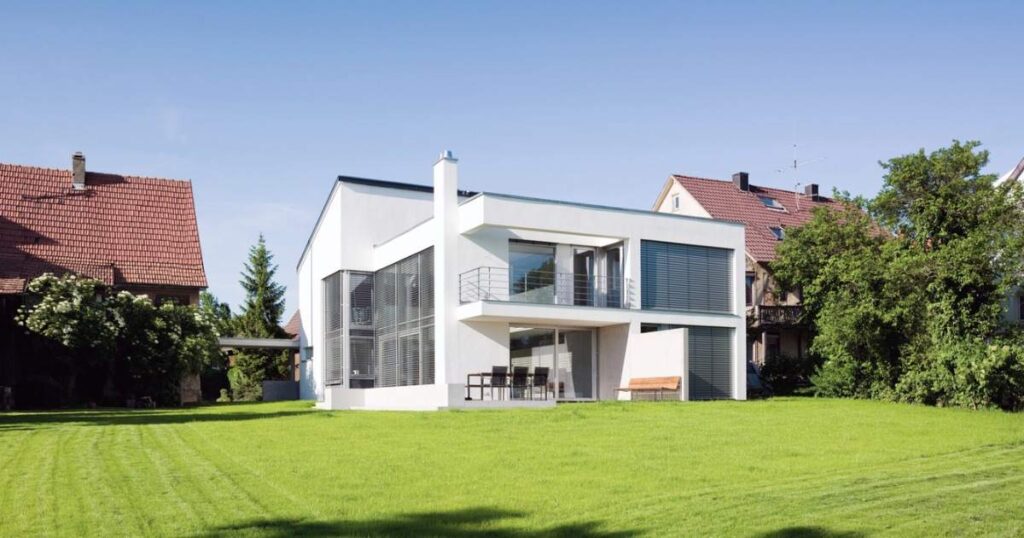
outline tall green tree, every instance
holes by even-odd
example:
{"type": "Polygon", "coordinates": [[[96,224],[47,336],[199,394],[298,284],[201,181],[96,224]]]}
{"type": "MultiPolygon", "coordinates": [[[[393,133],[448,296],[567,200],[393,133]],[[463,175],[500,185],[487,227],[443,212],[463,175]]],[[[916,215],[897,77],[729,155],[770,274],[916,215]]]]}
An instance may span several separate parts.
{"type": "Polygon", "coordinates": [[[285,306],[285,287],[274,280],[278,267],[273,262],[273,254],[267,249],[264,236],[260,234],[257,243],[250,248],[248,261],[244,265],[240,283],[246,295],[239,318],[238,331],[243,336],[268,338],[273,337],[282,337],[284,333],[280,325],[285,306]]]}
{"type": "Polygon", "coordinates": [[[220,302],[216,296],[205,290],[200,292],[198,308],[207,318],[211,320],[220,336],[233,336],[235,331],[235,321],[230,306],[226,303],[220,302]]]}
{"type": "Polygon", "coordinates": [[[813,380],[819,391],[825,395],[882,398],[942,405],[993,406],[1014,409],[1024,407],[1024,343],[1019,328],[1003,323],[1004,298],[1020,282],[1024,267],[1024,225],[1019,184],[994,185],[995,176],[982,173],[989,156],[976,142],[954,142],[951,146],[929,153],[921,151],[880,163],[886,172],[881,193],[873,200],[847,201],[841,210],[819,209],[807,225],[788,231],[773,268],[781,286],[802,288],[809,319],[817,329],[811,349],[825,359],[813,380]]]}
{"type": "MultiPolygon", "coordinates": [[[[251,247],[248,260],[244,265],[240,283],[246,294],[241,313],[233,325],[238,335],[261,338],[281,338],[286,336],[280,324],[285,305],[284,296],[286,288],[275,281],[277,266],[273,262],[273,254],[267,249],[264,237],[261,233],[257,243],[251,247]]],[[[279,351],[259,350],[245,350],[235,355],[235,366],[228,375],[235,400],[254,400],[262,397],[262,381],[282,377],[287,370],[287,356],[279,351]]]]}

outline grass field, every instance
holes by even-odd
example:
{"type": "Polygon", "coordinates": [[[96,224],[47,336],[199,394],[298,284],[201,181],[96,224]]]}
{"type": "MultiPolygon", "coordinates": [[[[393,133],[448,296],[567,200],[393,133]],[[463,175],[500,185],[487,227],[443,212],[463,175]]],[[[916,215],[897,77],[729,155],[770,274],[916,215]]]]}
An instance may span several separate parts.
{"type": "Polygon", "coordinates": [[[802,537],[1024,535],[1024,415],[915,407],[862,401],[779,399],[755,402],[574,404],[547,410],[408,413],[312,411],[305,403],[235,405],[164,411],[82,411],[0,414],[0,536],[248,536],[427,535],[517,537],[552,536],[613,537],[657,535],[682,536],[797,536],[802,537]]]}

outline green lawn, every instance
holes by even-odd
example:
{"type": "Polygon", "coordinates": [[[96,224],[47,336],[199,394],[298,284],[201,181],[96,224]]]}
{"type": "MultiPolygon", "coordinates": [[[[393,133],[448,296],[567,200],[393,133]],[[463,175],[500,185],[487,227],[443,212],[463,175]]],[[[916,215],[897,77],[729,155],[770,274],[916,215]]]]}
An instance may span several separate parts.
{"type": "Polygon", "coordinates": [[[408,413],[312,411],[305,403],[236,405],[165,411],[109,411],[0,414],[0,536],[237,536],[434,535],[514,537],[553,536],[854,536],[1024,535],[1024,415],[916,407],[861,401],[779,399],[755,402],[574,404],[543,410],[408,413]]]}

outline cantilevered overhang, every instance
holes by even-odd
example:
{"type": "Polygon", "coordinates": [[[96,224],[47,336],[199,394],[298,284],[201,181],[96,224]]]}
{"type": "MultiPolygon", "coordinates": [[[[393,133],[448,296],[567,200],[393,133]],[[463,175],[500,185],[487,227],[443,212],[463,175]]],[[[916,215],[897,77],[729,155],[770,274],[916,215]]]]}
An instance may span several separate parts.
{"type": "Polygon", "coordinates": [[[636,321],[641,323],[733,327],[738,315],[691,312],[666,312],[619,308],[606,308],[587,306],[537,304],[499,301],[476,301],[460,305],[456,312],[457,320],[467,322],[506,322],[511,324],[536,326],[551,325],[582,327],[600,327],[624,324],[636,321]]]}
{"type": "Polygon", "coordinates": [[[580,239],[565,242],[595,246],[608,245],[630,236],[670,241],[686,236],[686,243],[720,247],[730,239],[742,241],[744,228],[741,223],[633,209],[565,202],[491,193],[483,193],[462,202],[459,208],[459,233],[468,235],[483,229],[494,228],[519,231],[524,234],[536,233],[554,236],[560,234],[580,239]]]}

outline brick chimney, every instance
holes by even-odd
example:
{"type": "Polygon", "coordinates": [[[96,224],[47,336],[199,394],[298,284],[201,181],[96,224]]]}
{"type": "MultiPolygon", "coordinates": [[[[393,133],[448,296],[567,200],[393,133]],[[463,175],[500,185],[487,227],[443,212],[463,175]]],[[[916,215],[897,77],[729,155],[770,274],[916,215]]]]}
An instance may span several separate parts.
{"type": "Polygon", "coordinates": [[[817,200],[819,195],[819,187],[817,183],[812,183],[805,186],[805,195],[809,197],[813,200],[817,200]]]}
{"type": "Polygon", "coordinates": [[[85,190],[85,176],[86,172],[85,165],[85,158],[82,152],[74,152],[72,159],[72,171],[73,175],[72,180],[72,188],[75,190],[85,190]]]}
{"type": "Polygon", "coordinates": [[[734,184],[739,190],[744,191],[749,191],[749,174],[746,172],[737,172],[732,175],[732,179],[734,184]]]}

